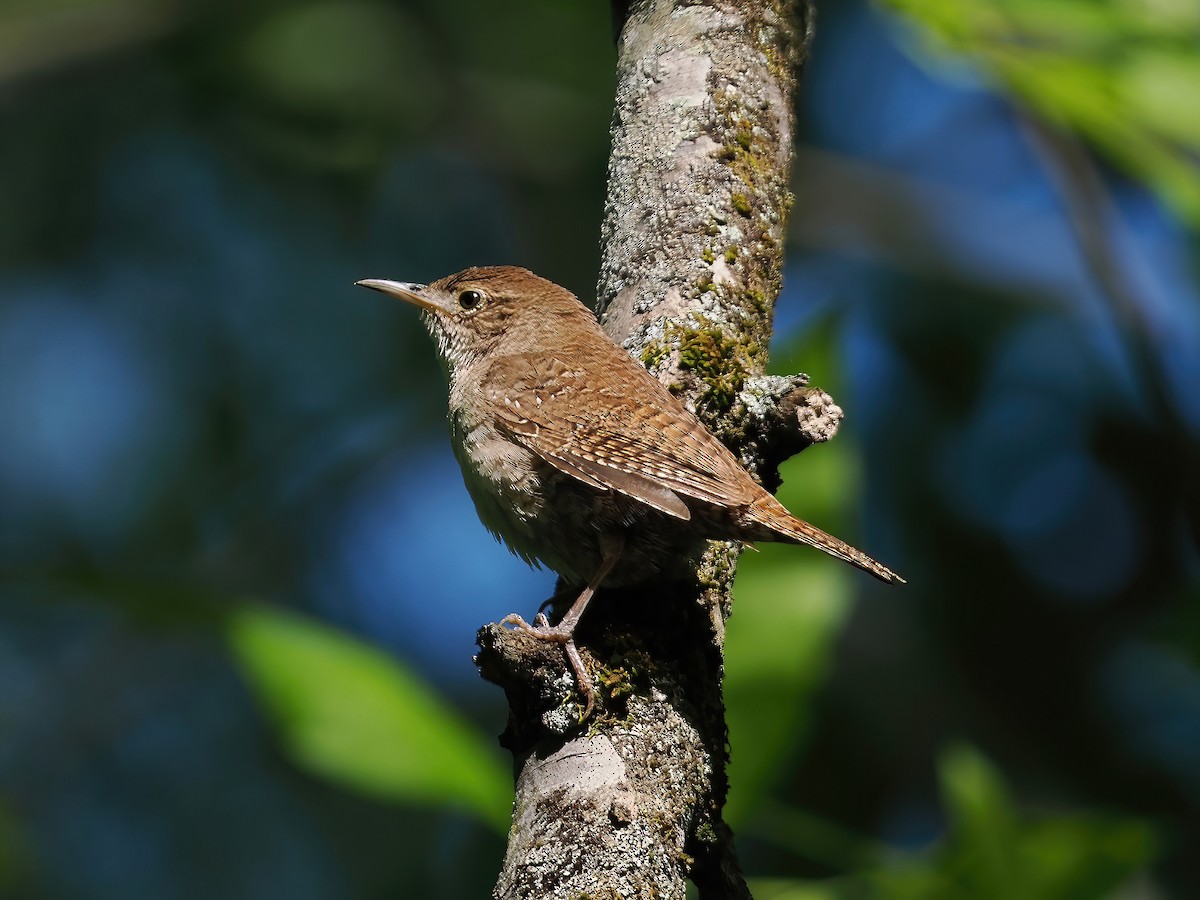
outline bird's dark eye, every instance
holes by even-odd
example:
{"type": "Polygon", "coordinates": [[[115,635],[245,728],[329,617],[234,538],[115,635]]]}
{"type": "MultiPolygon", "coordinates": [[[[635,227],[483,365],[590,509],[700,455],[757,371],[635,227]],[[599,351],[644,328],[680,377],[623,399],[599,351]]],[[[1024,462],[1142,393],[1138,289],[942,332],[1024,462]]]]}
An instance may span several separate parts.
{"type": "Polygon", "coordinates": [[[482,302],[484,298],[483,294],[479,291],[475,290],[465,290],[459,294],[458,299],[459,306],[465,310],[471,310],[479,306],[482,302]]]}

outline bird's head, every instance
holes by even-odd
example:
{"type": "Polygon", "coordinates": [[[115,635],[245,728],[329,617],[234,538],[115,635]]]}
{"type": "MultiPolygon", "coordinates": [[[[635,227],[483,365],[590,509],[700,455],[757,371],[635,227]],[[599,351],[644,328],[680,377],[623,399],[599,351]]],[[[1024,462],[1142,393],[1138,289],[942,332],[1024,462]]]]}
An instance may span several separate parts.
{"type": "Polygon", "coordinates": [[[566,322],[577,322],[589,328],[597,328],[594,316],[576,297],[564,288],[525,269],[512,266],[471,267],[428,284],[375,279],[359,280],[357,285],[380,291],[413,304],[422,310],[424,322],[437,343],[439,353],[452,374],[479,358],[549,349],[561,345],[566,322]]]}

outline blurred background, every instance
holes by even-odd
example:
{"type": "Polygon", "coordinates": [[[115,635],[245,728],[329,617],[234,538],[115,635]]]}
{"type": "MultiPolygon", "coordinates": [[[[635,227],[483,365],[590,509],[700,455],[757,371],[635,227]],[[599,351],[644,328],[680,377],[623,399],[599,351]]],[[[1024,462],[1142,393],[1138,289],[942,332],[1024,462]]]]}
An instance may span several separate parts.
{"type": "MultiPolygon", "coordinates": [[[[0,896],[20,898],[465,898],[487,896],[505,847],[511,764],[495,743],[507,707],[470,663],[475,628],[515,609],[529,615],[553,586],[494,543],[476,520],[445,439],[443,386],[431,345],[411,311],[350,284],[365,276],[427,281],[470,264],[518,263],[593,297],[615,62],[608,4],[471,0],[5,0],[0,6],[0,896]]],[[[728,687],[733,765],[729,815],[758,898],[1151,898],[1200,896],[1200,8],[1194,0],[826,0],[801,94],[792,233],[771,361],[775,372],[806,371],[848,411],[841,435],[788,464],[781,496],[794,511],[867,549],[909,577],[906,591],[887,590],[817,554],[769,546],[743,560],[729,633],[728,687]]]]}

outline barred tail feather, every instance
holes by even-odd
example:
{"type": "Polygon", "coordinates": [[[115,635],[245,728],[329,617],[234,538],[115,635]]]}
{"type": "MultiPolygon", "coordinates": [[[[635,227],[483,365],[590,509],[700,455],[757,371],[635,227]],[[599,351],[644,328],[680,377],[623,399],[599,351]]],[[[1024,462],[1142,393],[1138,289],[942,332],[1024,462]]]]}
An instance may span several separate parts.
{"type": "Polygon", "coordinates": [[[854,547],[810,524],[795,517],[771,496],[767,495],[764,499],[755,501],[748,510],[751,521],[770,530],[770,536],[763,534],[763,539],[808,545],[862,569],[882,581],[892,584],[906,584],[905,579],[854,547]]]}

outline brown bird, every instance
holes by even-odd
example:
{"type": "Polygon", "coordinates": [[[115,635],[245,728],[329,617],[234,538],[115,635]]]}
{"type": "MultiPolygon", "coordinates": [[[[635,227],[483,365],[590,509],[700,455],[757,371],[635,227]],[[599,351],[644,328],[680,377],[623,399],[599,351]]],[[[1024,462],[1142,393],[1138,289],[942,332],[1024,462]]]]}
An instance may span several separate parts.
{"type": "Polygon", "coordinates": [[[575,628],[597,587],[633,584],[680,573],[710,539],[808,544],[892,584],[904,579],[860,551],[793,515],[751,477],[731,452],[672,394],[604,333],[593,314],[569,291],[522,268],[500,266],[471,268],[427,285],[374,279],[355,282],[419,306],[448,374],[451,442],[480,518],[486,527],[529,564],[542,563],[583,590],[557,626],[539,615],[532,626],[513,613],[503,621],[544,639],[563,643],[591,712],[593,692],[573,640],[575,628]]]}

